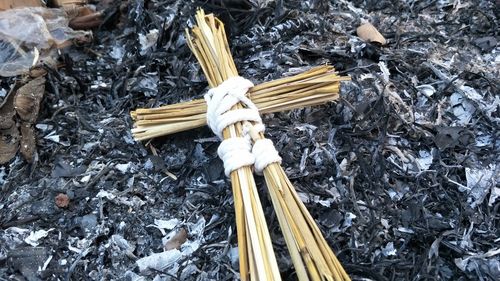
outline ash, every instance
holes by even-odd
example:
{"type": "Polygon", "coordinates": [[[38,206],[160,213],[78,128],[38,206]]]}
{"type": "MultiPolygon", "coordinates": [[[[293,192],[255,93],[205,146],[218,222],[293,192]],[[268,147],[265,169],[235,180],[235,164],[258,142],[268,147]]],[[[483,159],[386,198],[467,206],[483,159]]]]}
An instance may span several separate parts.
{"type": "MultiPolygon", "coordinates": [[[[184,29],[191,26],[197,6],[218,15],[225,23],[232,52],[241,75],[257,83],[281,77],[320,64],[333,64],[342,75],[349,75],[353,81],[343,83],[339,102],[266,116],[267,134],[278,146],[287,174],[353,280],[500,280],[499,199],[500,120],[498,20],[500,11],[498,1],[291,1],[215,1],[202,2],[182,1],[117,1],[106,9],[106,22],[94,34],[94,43],[63,50],[61,69],[49,69],[42,108],[36,124],[38,160],[29,165],[19,156],[0,169],[0,280],[233,280],[238,278],[236,231],[231,188],[216,153],[218,142],[206,127],[139,144],[132,139],[129,111],[139,107],[152,107],[201,97],[207,88],[207,82],[185,43],[184,29]],[[388,41],[385,46],[365,42],[356,36],[356,28],[369,20],[388,41]],[[67,206],[55,204],[63,193],[67,206]]],[[[297,280],[262,178],[256,178],[284,280],[297,280]]],[[[15,78],[0,81],[0,93],[8,92],[15,78]]]]}

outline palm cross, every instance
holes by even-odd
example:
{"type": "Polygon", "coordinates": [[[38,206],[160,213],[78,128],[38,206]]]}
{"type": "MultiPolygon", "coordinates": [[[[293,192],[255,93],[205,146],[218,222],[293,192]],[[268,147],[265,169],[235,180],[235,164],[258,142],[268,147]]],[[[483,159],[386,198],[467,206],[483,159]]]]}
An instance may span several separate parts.
{"type": "MultiPolygon", "coordinates": [[[[270,163],[265,163],[260,168],[265,178],[266,184],[299,280],[351,280],[327,243],[311,215],[296,193],[295,189],[281,166],[277,158],[270,163]]],[[[235,208],[241,280],[281,280],[280,275],[252,171],[252,165],[245,165],[226,171],[231,180],[235,208]]],[[[296,75],[245,88],[246,95],[240,100],[251,100],[250,103],[236,101],[226,113],[237,110],[250,110],[255,106],[262,113],[276,112],[321,104],[338,99],[339,82],[350,78],[339,77],[331,66],[320,66],[296,75]]],[[[215,92],[227,86],[228,80],[234,81],[238,73],[229,49],[223,23],[212,14],[205,15],[202,9],[196,13],[197,26],[192,27],[191,34],[186,30],[188,45],[198,60],[211,88],[215,92]]],[[[143,140],[200,127],[207,124],[207,103],[202,99],[150,109],[138,109],[130,113],[135,122],[135,126],[132,130],[135,140],[143,140]]],[[[221,130],[220,137],[224,140],[221,146],[234,140],[247,138],[253,147],[253,152],[264,143],[271,144],[271,152],[275,151],[270,141],[265,138],[260,121],[255,119],[249,120],[237,119],[221,130]]],[[[224,159],[225,164],[235,159],[224,159]]],[[[233,87],[242,86],[233,83],[233,87]]],[[[259,159],[256,155],[256,167],[259,159]]]]}

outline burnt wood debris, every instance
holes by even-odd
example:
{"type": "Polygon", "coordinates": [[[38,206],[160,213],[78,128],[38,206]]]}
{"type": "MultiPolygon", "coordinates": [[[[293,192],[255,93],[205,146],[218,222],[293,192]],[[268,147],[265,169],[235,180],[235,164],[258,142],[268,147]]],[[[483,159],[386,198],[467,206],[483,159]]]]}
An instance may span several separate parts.
{"type": "Polygon", "coordinates": [[[500,3],[486,0],[415,1],[321,0],[302,1],[258,0],[186,1],[166,0],[49,0],[0,1],[0,280],[341,280],[500,280],[499,184],[500,166],[499,21],[500,3]],[[265,133],[256,133],[254,121],[236,124],[229,134],[241,134],[249,141],[272,140],[282,162],[270,164],[259,176],[250,165],[227,176],[217,151],[221,141],[207,125],[205,93],[236,74],[254,83],[247,95],[259,109],[265,133]],[[327,256],[337,258],[339,267],[328,267],[327,256]],[[346,275],[326,277],[344,268],[346,275]],[[206,31],[216,33],[213,41],[206,31]],[[255,225],[245,219],[255,217],[255,225]]]}

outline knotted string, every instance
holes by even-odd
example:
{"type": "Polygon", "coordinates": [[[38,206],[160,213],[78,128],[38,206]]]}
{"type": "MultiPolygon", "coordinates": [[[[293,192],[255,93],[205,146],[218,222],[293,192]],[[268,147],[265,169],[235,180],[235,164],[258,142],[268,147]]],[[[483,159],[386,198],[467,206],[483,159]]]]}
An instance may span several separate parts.
{"type": "Polygon", "coordinates": [[[272,163],[277,162],[281,163],[281,159],[272,142],[267,139],[257,139],[252,149],[252,141],[248,130],[244,129],[242,137],[234,137],[224,140],[223,134],[223,130],[227,127],[238,122],[243,122],[247,121],[253,123],[253,130],[258,133],[264,131],[265,127],[262,122],[258,109],[255,105],[246,95],[249,89],[254,86],[252,82],[242,77],[237,76],[228,79],[218,86],[209,90],[204,97],[207,104],[207,123],[212,130],[222,141],[218,149],[218,155],[223,161],[226,176],[229,176],[231,172],[239,168],[246,166],[254,165],[257,172],[261,173],[263,169],[272,163]],[[232,109],[238,102],[242,104],[244,108],[232,109]]]}

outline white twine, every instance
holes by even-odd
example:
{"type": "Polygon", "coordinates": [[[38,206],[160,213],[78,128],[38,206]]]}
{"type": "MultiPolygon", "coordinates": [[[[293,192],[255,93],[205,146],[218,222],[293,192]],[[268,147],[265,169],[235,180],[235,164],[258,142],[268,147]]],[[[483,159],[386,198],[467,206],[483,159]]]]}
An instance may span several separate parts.
{"type": "Polygon", "coordinates": [[[226,176],[229,176],[232,171],[245,166],[249,166],[255,164],[255,157],[251,151],[251,141],[247,138],[237,137],[233,137],[222,141],[217,151],[219,156],[222,160],[224,164],[224,168],[226,176]]]}
{"type": "Polygon", "coordinates": [[[256,159],[254,165],[255,169],[257,173],[261,174],[264,169],[271,163],[281,163],[282,159],[279,155],[277,150],[275,148],[273,142],[269,139],[259,139],[253,144],[252,152],[256,159]]]}
{"type": "Polygon", "coordinates": [[[257,107],[253,103],[246,95],[247,91],[254,86],[252,82],[242,77],[236,76],[238,77],[231,77],[218,86],[209,90],[207,94],[204,97],[207,104],[207,124],[218,137],[223,140],[222,131],[228,126],[241,121],[252,121],[258,123],[262,123],[257,107]],[[231,108],[240,102],[248,108],[231,110],[231,108]]]}
{"type": "Polygon", "coordinates": [[[224,140],[223,135],[223,130],[228,126],[243,121],[250,121],[254,123],[253,128],[256,132],[263,132],[265,129],[256,106],[246,95],[249,89],[254,86],[252,82],[240,76],[230,78],[217,87],[210,89],[204,98],[207,104],[207,123],[212,130],[222,141],[218,149],[218,155],[223,161],[226,176],[229,176],[231,172],[239,168],[255,164],[256,171],[260,173],[266,167],[270,164],[276,162],[281,163],[281,159],[273,145],[272,141],[265,139],[257,140],[252,148],[249,131],[245,127],[243,133],[243,137],[235,137],[224,140]],[[230,110],[230,109],[238,103],[242,103],[246,108],[230,110]]]}

